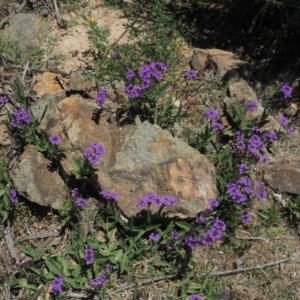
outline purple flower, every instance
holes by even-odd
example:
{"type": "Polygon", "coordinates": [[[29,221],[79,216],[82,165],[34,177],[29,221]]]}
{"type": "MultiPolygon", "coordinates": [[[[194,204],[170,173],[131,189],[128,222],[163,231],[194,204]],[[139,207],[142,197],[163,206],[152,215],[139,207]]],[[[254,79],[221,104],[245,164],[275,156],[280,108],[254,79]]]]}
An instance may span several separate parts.
{"type": "Polygon", "coordinates": [[[264,135],[264,139],[269,141],[272,142],[276,141],[277,140],[277,136],[275,132],[273,131],[269,132],[268,134],[264,135]]]}
{"type": "Polygon", "coordinates": [[[255,184],[256,187],[260,189],[263,189],[264,187],[264,183],[260,181],[257,181],[255,184]]]}
{"type": "Polygon", "coordinates": [[[106,264],[105,267],[105,273],[107,274],[111,273],[112,269],[112,266],[110,264],[106,264]]]}
{"type": "Polygon", "coordinates": [[[286,126],[288,125],[289,121],[288,119],[282,116],[280,116],[279,119],[280,124],[285,127],[286,126]]]}
{"type": "Polygon", "coordinates": [[[167,196],[162,196],[160,199],[160,204],[158,205],[173,206],[177,206],[179,204],[179,200],[175,197],[170,196],[166,195],[167,196]]]}
{"type": "Polygon", "coordinates": [[[215,220],[214,218],[213,227],[218,230],[224,231],[226,230],[226,226],[225,222],[217,218],[215,220]]]}
{"type": "Polygon", "coordinates": [[[293,128],[289,128],[287,131],[287,133],[289,136],[293,136],[295,133],[295,132],[293,128]]]}
{"type": "Polygon", "coordinates": [[[192,295],[189,297],[189,300],[203,300],[203,298],[196,294],[192,295]]]}
{"type": "Polygon", "coordinates": [[[156,233],[153,233],[153,232],[149,235],[149,239],[156,242],[157,241],[160,239],[160,235],[156,233]]]}
{"type": "Polygon", "coordinates": [[[205,233],[201,238],[201,243],[203,246],[207,246],[207,247],[212,245],[214,240],[212,238],[209,234],[210,233],[205,233]]]}
{"type": "Polygon", "coordinates": [[[209,199],[208,202],[210,209],[214,210],[216,208],[219,206],[219,201],[215,199],[209,199]]]}
{"type": "Polygon", "coordinates": [[[213,241],[214,241],[218,240],[222,238],[222,231],[217,229],[218,228],[212,227],[214,228],[211,228],[208,232],[209,235],[213,241]]]}
{"type": "Polygon", "coordinates": [[[119,195],[115,192],[110,192],[106,190],[104,190],[100,192],[101,197],[102,196],[107,200],[112,200],[117,201],[119,199],[119,195]]]}
{"type": "Polygon", "coordinates": [[[253,154],[257,152],[258,151],[263,151],[265,149],[265,145],[264,144],[261,140],[259,136],[255,134],[253,134],[250,139],[249,139],[247,148],[249,152],[253,154]]]}
{"type": "Polygon", "coordinates": [[[254,111],[258,108],[258,104],[257,101],[253,100],[255,101],[250,101],[245,104],[247,111],[254,111]]]}
{"type": "Polygon", "coordinates": [[[126,74],[126,79],[130,80],[134,79],[136,75],[135,74],[134,70],[131,69],[127,71],[126,74]]]}
{"type": "Polygon", "coordinates": [[[242,163],[240,164],[238,164],[238,168],[239,174],[243,175],[241,174],[246,174],[248,171],[248,166],[246,164],[242,163]]]}
{"type": "Polygon", "coordinates": [[[19,201],[19,200],[16,189],[12,188],[10,190],[10,195],[9,197],[11,202],[14,203],[18,203],[19,201]]]}
{"type": "Polygon", "coordinates": [[[281,89],[281,91],[284,95],[285,101],[287,101],[287,99],[292,97],[292,88],[286,83],[280,83],[282,84],[281,89]]]}
{"type": "Polygon", "coordinates": [[[88,245],[86,245],[84,251],[84,258],[87,265],[93,264],[94,260],[94,252],[92,246],[88,245]]]}
{"type": "Polygon", "coordinates": [[[235,146],[238,150],[242,150],[245,149],[246,146],[245,145],[244,141],[238,141],[235,145],[235,146]]]}
{"type": "Polygon", "coordinates": [[[186,72],[185,75],[186,78],[194,80],[195,79],[197,79],[197,71],[193,70],[190,70],[186,72]]]}
{"type": "Polygon", "coordinates": [[[103,89],[99,91],[96,96],[96,104],[101,107],[104,106],[106,97],[107,97],[107,89],[103,89]]]}
{"type": "Polygon", "coordinates": [[[32,123],[33,119],[29,110],[24,108],[21,108],[13,113],[13,117],[14,117],[10,123],[12,127],[18,127],[18,126],[32,123]]]}
{"type": "Polygon", "coordinates": [[[87,205],[88,201],[85,199],[81,197],[79,197],[75,199],[75,203],[77,207],[82,207],[86,205],[87,205]]]}
{"type": "Polygon", "coordinates": [[[150,62],[150,67],[153,71],[153,69],[155,70],[160,69],[162,71],[168,71],[168,68],[164,63],[160,62],[152,62],[151,64],[150,62]]]}
{"type": "Polygon", "coordinates": [[[242,222],[245,224],[249,224],[251,222],[252,218],[252,216],[250,214],[246,213],[247,214],[243,214],[241,218],[242,222]]]}
{"type": "Polygon", "coordinates": [[[101,145],[97,143],[92,143],[89,147],[84,150],[84,157],[89,161],[91,165],[95,165],[99,163],[100,159],[101,156],[105,155],[106,151],[104,147],[101,145]]]}
{"type": "Polygon", "coordinates": [[[213,132],[215,132],[223,130],[223,125],[220,123],[217,122],[213,123],[211,127],[213,132]]]}
{"type": "Polygon", "coordinates": [[[208,222],[206,218],[202,216],[196,216],[195,218],[195,222],[198,224],[206,224],[208,222]]]}
{"type": "Polygon", "coordinates": [[[267,164],[269,161],[269,156],[265,155],[261,155],[259,158],[259,162],[263,164],[267,164]]]}
{"type": "Polygon", "coordinates": [[[192,236],[187,236],[183,239],[182,244],[182,246],[186,246],[192,249],[193,249],[200,245],[201,243],[202,245],[202,241],[198,240],[200,239],[192,236]]]}
{"type": "Polygon", "coordinates": [[[244,138],[244,133],[240,132],[242,131],[237,131],[236,133],[235,131],[234,137],[237,139],[243,140],[244,138]]]}
{"type": "Polygon", "coordinates": [[[5,96],[3,97],[1,97],[0,100],[0,104],[4,105],[5,104],[9,102],[9,99],[5,96]]]}
{"type": "Polygon", "coordinates": [[[52,145],[58,145],[61,141],[61,137],[57,134],[52,134],[54,135],[50,136],[49,140],[52,145]]]}
{"type": "Polygon", "coordinates": [[[244,177],[242,177],[236,182],[246,187],[248,187],[252,185],[252,183],[251,179],[244,177]]]}
{"type": "Polygon", "coordinates": [[[258,126],[254,126],[253,128],[252,126],[252,131],[255,133],[260,133],[261,131],[261,130],[258,126]]]}
{"type": "Polygon", "coordinates": [[[124,90],[125,88],[125,93],[127,96],[127,97],[131,99],[132,98],[142,97],[143,93],[143,89],[139,86],[132,86],[132,84],[126,84],[124,90]]]}
{"type": "Polygon", "coordinates": [[[178,234],[174,229],[171,233],[171,239],[176,240],[180,237],[179,236],[178,234]]]}
{"type": "Polygon", "coordinates": [[[149,193],[149,194],[142,197],[137,201],[137,206],[142,209],[144,209],[148,207],[148,205],[151,205],[152,203],[156,203],[160,201],[160,197],[154,193],[149,193]]]}
{"type": "Polygon", "coordinates": [[[54,281],[52,283],[52,293],[55,295],[57,295],[63,292],[62,287],[63,284],[65,280],[65,278],[61,277],[56,277],[54,281]]]}
{"type": "Polygon", "coordinates": [[[77,198],[79,195],[79,193],[78,188],[73,188],[75,189],[72,189],[70,193],[73,198],[77,198]]]}
{"type": "Polygon", "coordinates": [[[91,285],[96,288],[97,287],[102,286],[106,284],[106,277],[105,275],[101,275],[100,277],[92,279],[91,281],[91,285]]]}
{"type": "Polygon", "coordinates": [[[264,189],[260,189],[256,192],[258,193],[256,194],[258,199],[261,201],[267,200],[266,199],[267,194],[266,191],[264,189]]]}
{"type": "Polygon", "coordinates": [[[213,119],[216,120],[220,119],[220,115],[218,111],[213,109],[208,110],[205,114],[204,112],[204,118],[205,120],[209,120],[213,119]]]}
{"type": "Polygon", "coordinates": [[[111,57],[111,59],[116,60],[120,59],[121,57],[119,52],[115,52],[111,57]]]}

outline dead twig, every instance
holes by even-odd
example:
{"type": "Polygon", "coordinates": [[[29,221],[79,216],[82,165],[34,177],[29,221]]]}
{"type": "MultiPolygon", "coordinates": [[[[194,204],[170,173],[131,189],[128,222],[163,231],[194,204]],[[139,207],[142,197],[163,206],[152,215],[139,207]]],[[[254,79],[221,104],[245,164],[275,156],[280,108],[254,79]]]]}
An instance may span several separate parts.
{"type": "Polygon", "coordinates": [[[4,237],[8,246],[8,249],[11,255],[11,257],[16,259],[17,262],[18,260],[15,250],[13,240],[11,236],[10,231],[8,227],[5,227],[4,230],[4,237]]]}
{"type": "Polygon", "coordinates": [[[0,246],[0,256],[2,260],[2,262],[7,272],[8,273],[14,272],[13,271],[10,266],[9,262],[2,250],[0,246]]]}
{"type": "Polygon", "coordinates": [[[261,269],[274,266],[280,264],[288,262],[291,258],[286,258],[277,261],[251,267],[235,269],[231,270],[220,271],[216,272],[206,273],[199,273],[196,275],[197,277],[210,276],[222,276],[227,275],[244,272],[252,270],[261,269]]]}
{"type": "Polygon", "coordinates": [[[51,232],[39,234],[32,235],[19,239],[14,242],[14,246],[15,245],[24,241],[36,239],[51,237],[57,237],[59,236],[59,232],[57,231],[53,231],[55,232],[51,232]]]}
{"type": "Polygon", "coordinates": [[[23,73],[22,72],[21,82],[23,85],[24,87],[25,85],[25,80],[26,76],[29,66],[29,61],[27,61],[27,63],[25,65],[23,73]]]}
{"type": "Polygon", "coordinates": [[[58,25],[58,26],[62,28],[63,26],[62,18],[61,18],[58,7],[56,1],[57,0],[53,0],[53,2],[55,13],[56,18],[58,25]]]}

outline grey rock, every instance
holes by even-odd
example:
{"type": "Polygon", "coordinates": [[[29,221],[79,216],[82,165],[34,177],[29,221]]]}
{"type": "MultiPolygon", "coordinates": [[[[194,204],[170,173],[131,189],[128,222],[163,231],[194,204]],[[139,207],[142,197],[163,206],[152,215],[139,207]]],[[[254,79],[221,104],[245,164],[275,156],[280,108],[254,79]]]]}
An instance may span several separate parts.
{"type": "Polygon", "coordinates": [[[47,19],[37,16],[33,14],[26,14],[20,13],[15,15],[9,19],[9,25],[5,26],[5,27],[1,34],[3,38],[8,38],[12,40],[18,41],[21,49],[21,53],[23,57],[27,57],[31,55],[41,47],[43,41],[50,31],[50,23],[47,19]]]}
{"type": "Polygon", "coordinates": [[[66,190],[64,182],[56,171],[57,170],[51,170],[50,165],[50,161],[46,159],[43,155],[36,150],[34,146],[28,146],[22,155],[17,169],[10,173],[14,186],[17,190],[19,194],[25,197],[29,200],[42,206],[48,206],[54,209],[60,209],[62,206],[66,198],[66,190]]]}
{"type": "Polygon", "coordinates": [[[264,170],[264,179],[271,187],[277,191],[287,193],[296,194],[300,195],[300,162],[297,162],[284,165],[274,165],[266,166],[264,170]]]}

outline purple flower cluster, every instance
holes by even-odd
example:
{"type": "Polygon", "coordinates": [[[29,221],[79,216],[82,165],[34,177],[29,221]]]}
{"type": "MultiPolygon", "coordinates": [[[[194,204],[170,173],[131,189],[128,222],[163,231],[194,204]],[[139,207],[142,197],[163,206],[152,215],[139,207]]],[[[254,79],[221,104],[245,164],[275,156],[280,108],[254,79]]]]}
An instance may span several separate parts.
{"type": "Polygon", "coordinates": [[[289,136],[293,136],[295,132],[293,128],[289,128],[287,131],[287,133],[289,136]]]}
{"type": "Polygon", "coordinates": [[[175,206],[179,204],[179,200],[176,198],[171,196],[165,195],[167,196],[159,196],[154,193],[149,193],[149,194],[142,197],[137,201],[137,206],[141,209],[145,209],[149,207],[152,204],[156,206],[163,206],[161,205],[168,206],[175,206]]]}
{"type": "Polygon", "coordinates": [[[115,52],[111,57],[111,59],[116,60],[120,59],[121,57],[120,53],[119,52],[115,52]]]}
{"type": "Polygon", "coordinates": [[[12,127],[18,127],[18,126],[32,123],[33,119],[31,114],[29,110],[24,108],[21,108],[13,113],[13,118],[10,123],[12,127]]]}
{"type": "Polygon", "coordinates": [[[255,101],[250,101],[245,104],[247,111],[254,111],[258,108],[258,104],[257,101],[253,100],[255,101]]]}
{"type": "Polygon", "coordinates": [[[171,232],[171,239],[173,240],[177,240],[179,237],[178,233],[174,230],[171,232]]]}
{"type": "Polygon", "coordinates": [[[94,260],[94,252],[92,246],[88,245],[86,245],[84,251],[84,258],[87,265],[93,264],[94,260]]]}
{"type": "Polygon", "coordinates": [[[105,155],[106,151],[104,147],[101,145],[97,143],[92,143],[89,147],[84,150],[84,157],[89,161],[91,165],[95,165],[99,163],[101,156],[105,155]]]}
{"type": "Polygon", "coordinates": [[[104,106],[106,97],[107,97],[107,91],[108,93],[107,89],[103,89],[99,91],[96,96],[96,104],[101,107],[104,106]]]}
{"type": "MultiPolygon", "coordinates": [[[[130,99],[134,98],[141,97],[145,91],[151,87],[151,81],[154,80],[159,83],[163,78],[164,76],[163,72],[167,71],[168,69],[166,65],[164,63],[160,62],[152,62],[148,65],[144,65],[140,68],[139,75],[140,86],[129,83],[125,85],[125,93],[130,99]]],[[[136,77],[134,70],[128,70],[126,73],[126,78],[129,80],[134,80],[136,77]]]]}
{"type": "Polygon", "coordinates": [[[254,154],[259,153],[259,152],[264,150],[265,149],[265,145],[264,144],[261,140],[259,136],[257,134],[253,134],[249,139],[247,149],[250,152],[248,153],[254,154]]]}
{"type": "Polygon", "coordinates": [[[74,199],[76,206],[81,207],[85,206],[88,202],[87,200],[81,197],[80,197],[79,193],[78,188],[73,188],[75,189],[72,189],[70,193],[71,195],[74,199]]]}
{"type": "Polygon", "coordinates": [[[52,293],[55,295],[57,295],[63,292],[62,287],[63,284],[65,280],[65,278],[61,277],[56,277],[54,281],[52,283],[52,293]]]}
{"type": "Polygon", "coordinates": [[[234,183],[228,183],[227,185],[227,189],[228,193],[234,202],[241,205],[246,205],[248,200],[253,198],[257,196],[259,200],[264,200],[266,197],[266,192],[264,189],[264,184],[261,182],[257,182],[254,188],[254,185],[250,178],[242,177],[239,179],[234,183]]]}
{"type": "Polygon", "coordinates": [[[265,164],[269,163],[269,156],[265,155],[261,155],[260,157],[259,155],[259,162],[263,164],[265,164]]]}
{"type": "Polygon", "coordinates": [[[96,287],[103,286],[106,284],[106,276],[104,275],[102,275],[98,277],[91,280],[91,285],[96,288],[96,287]]]}
{"type": "Polygon", "coordinates": [[[152,232],[149,236],[149,239],[156,242],[160,239],[160,235],[157,233],[152,232]]]}
{"type": "Polygon", "coordinates": [[[248,166],[246,164],[242,163],[240,164],[238,164],[238,170],[240,175],[246,174],[248,171],[248,166]]]}
{"type": "Polygon", "coordinates": [[[280,116],[279,119],[280,124],[285,127],[286,126],[288,125],[289,121],[288,119],[282,116],[280,116]]]}
{"type": "Polygon", "coordinates": [[[211,109],[209,110],[205,113],[204,114],[204,119],[207,120],[219,120],[220,118],[220,114],[217,110],[211,109]]]}
{"type": "Polygon", "coordinates": [[[4,97],[0,97],[0,106],[2,104],[3,105],[9,102],[9,100],[5,95],[4,97]]]}
{"type": "Polygon", "coordinates": [[[217,122],[216,122],[214,123],[213,123],[211,127],[213,132],[222,131],[224,127],[223,126],[221,123],[217,122]]]}
{"type": "Polygon", "coordinates": [[[278,139],[277,135],[274,131],[270,131],[270,132],[264,135],[263,138],[265,141],[274,142],[278,139]]]}
{"type": "Polygon", "coordinates": [[[112,270],[112,266],[110,264],[106,264],[105,267],[105,272],[106,274],[110,274],[112,270]]]}
{"type": "Polygon", "coordinates": [[[249,224],[251,222],[252,218],[252,216],[250,214],[246,213],[247,214],[243,214],[241,217],[242,222],[245,224],[249,224]]]}
{"type": "Polygon", "coordinates": [[[61,138],[58,134],[54,134],[50,136],[49,141],[52,145],[56,145],[60,144],[61,140],[61,138]]]}
{"type": "Polygon", "coordinates": [[[196,294],[192,295],[189,297],[189,300],[203,300],[203,298],[196,294]]]}
{"type": "Polygon", "coordinates": [[[217,199],[212,199],[214,198],[210,199],[209,198],[208,203],[211,211],[212,211],[219,206],[220,203],[219,202],[217,199]]]}
{"type": "Polygon", "coordinates": [[[194,70],[190,70],[186,72],[185,75],[186,78],[189,79],[193,80],[197,79],[197,71],[194,70]]]}
{"type": "Polygon", "coordinates": [[[284,98],[286,102],[288,99],[289,98],[293,97],[292,96],[292,87],[291,87],[286,83],[282,83],[281,87],[281,91],[284,95],[284,98]]]}
{"type": "Polygon", "coordinates": [[[182,246],[185,246],[190,248],[193,249],[198,246],[210,246],[216,241],[221,239],[223,235],[223,231],[227,230],[226,229],[226,224],[221,220],[217,218],[215,218],[210,221],[206,218],[199,216],[200,217],[196,217],[195,222],[198,224],[203,224],[205,227],[205,232],[201,235],[195,235],[187,236],[184,238],[182,242],[182,246]]]}
{"type": "Polygon", "coordinates": [[[14,203],[18,203],[19,201],[19,200],[16,189],[12,188],[10,190],[10,195],[9,197],[11,202],[14,203]]]}
{"type": "Polygon", "coordinates": [[[135,77],[136,76],[134,70],[131,69],[127,71],[126,74],[126,79],[131,80],[133,80],[135,77]]]}
{"type": "Polygon", "coordinates": [[[99,194],[107,200],[111,200],[116,201],[119,199],[119,195],[115,192],[110,192],[106,190],[104,190],[99,193],[99,194]]]}

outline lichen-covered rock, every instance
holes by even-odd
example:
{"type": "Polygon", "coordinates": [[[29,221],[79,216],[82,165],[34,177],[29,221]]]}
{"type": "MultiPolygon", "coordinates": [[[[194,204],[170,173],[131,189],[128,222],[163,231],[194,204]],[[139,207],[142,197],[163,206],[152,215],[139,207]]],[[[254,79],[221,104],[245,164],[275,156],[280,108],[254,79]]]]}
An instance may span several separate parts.
{"type": "Polygon", "coordinates": [[[274,189],[279,192],[295,194],[300,194],[300,165],[299,161],[294,163],[283,165],[274,165],[266,166],[264,170],[264,180],[274,189]]]}
{"type": "Polygon", "coordinates": [[[11,174],[14,186],[17,190],[19,194],[23,196],[29,200],[42,206],[48,206],[54,209],[60,209],[66,198],[66,190],[64,182],[55,169],[51,170],[51,162],[47,159],[32,146],[28,146],[20,158],[20,162],[15,170],[11,174]]]}

